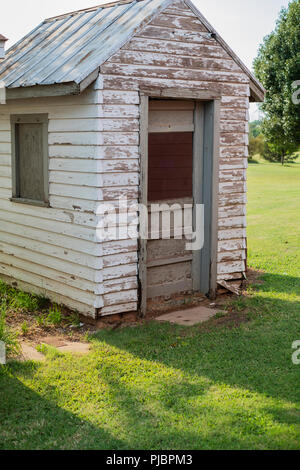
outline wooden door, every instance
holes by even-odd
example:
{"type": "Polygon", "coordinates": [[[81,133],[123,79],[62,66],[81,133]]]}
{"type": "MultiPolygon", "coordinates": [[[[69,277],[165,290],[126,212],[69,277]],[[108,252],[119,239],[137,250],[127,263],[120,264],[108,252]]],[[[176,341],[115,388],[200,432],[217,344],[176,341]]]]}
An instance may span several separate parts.
{"type": "Polygon", "coordinates": [[[147,246],[147,295],[149,299],[161,296],[167,296],[172,294],[188,292],[193,290],[193,253],[186,250],[187,238],[178,236],[178,230],[180,233],[180,212],[183,229],[183,208],[186,207],[185,214],[185,231],[192,231],[193,222],[193,165],[194,113],[195,103],[191,101],[161,100],[150,100],[149,107],[148,162],[148,198],[149,220],[149,234],[147,246]],[[171,228],[170,235],[164,232],[164,227],[162,223],[163,214],[168,211],[167,207],[176,205],[178,209],[170,212],[171,228]],[[162,204],[167,204],[166,208],[162,208],[162,204]],[[156,229],[159,220],[159,230],[156,229]]]}

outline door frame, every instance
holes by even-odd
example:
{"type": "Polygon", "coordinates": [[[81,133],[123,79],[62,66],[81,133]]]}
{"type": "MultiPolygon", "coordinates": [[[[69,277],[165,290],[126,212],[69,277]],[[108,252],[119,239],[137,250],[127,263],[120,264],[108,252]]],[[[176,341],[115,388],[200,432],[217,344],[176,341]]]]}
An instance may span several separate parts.
{"type": "MultiPolygon", "coordinates": [[[[210,298],[215,298],[217,286],[218,224],[219,182],[220,125],[220,115],[221,93],[205,90],[144,88],[140,90],[140,174],[139,203],[148,206],[148,139],[149,117],[149,98],[155,98],[196,101],[195,113],[193,185],[194,203],[203,204],[209,209],[205,211],[205,238],[210,240],[209,244],[205,243],[204,248],[199,252],[195,252],[193,263],[193,285],[195,289],[205,294],[209,294],[210,298]],[[210,178],[203,178],[204,173],[210,173],[210,178]],[[202,180],[204,184],[200,185],[202,180]]],[[[139,313],[144,317],[147,311],[147,240],[139,239],[138,273],[139,281],[139,313]]]]}

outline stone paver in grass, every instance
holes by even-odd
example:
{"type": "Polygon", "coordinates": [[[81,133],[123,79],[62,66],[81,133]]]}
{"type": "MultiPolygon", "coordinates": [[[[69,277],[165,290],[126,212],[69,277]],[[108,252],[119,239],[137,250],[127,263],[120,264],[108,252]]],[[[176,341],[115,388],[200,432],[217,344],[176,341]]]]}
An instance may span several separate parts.
{"type": "Polygon", "coordinates": [[[51,336],[42,339],[41,343],[44,344],[55,347],[58,351],[63,352],[68,352],[76,354],[88,354],[90,350],[90,345],[86,343],[77,342],[73,342],[66,340],[64,340],[58,337],[51,337],[51,336]]]}
{"type": "Polygon", "coordinates": [[[167,322],[184,326],[193,326],[197,324],[206,322],[211,318],[217,315],[221,311],[215,309],[209,308],[202,306],[197,306],[197,307],[190,309],[172,312],[161,316],[156,318],[156,321],[163,322],[167,322]]]}
{"type": "MultiPolygon", "coordinates": [[[[68,352],[73,354],[77,354],[84,355],[89,353],[90,349],[90,344],[85,343],[66,341],[58,337],[51,337],[42,338],[40,344],[48,345],[54,347],[61,352],[68,352]]],[[[31,343],[25,342],[21,342],[21,354],[18,359],[22,361],[44,361],[45,357],[42,353],[38,352],[36,348],[37,346],[31,343]]]]}
{"type": "Polygon", "coordinates": [[[37,361],[41,362],[45,360],[45,356],[41,353],[37,351],[35,347],[31,344],[23,342],[21,344],[21,353],[20,360],[23,361],[37,361]]]}

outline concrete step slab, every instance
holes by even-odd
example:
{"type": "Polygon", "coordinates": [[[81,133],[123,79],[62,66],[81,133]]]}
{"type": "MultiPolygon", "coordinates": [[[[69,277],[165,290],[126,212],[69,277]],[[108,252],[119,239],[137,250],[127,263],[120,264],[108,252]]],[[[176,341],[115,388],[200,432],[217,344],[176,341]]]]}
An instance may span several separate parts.
{"type": "Polygon", "coordinates": [[[212,308],[208,308],[203,306],[197,306],[197,307],[190,309],[172,312],[161,316],[156,318],[156,321],[163,322],[167,322],[183,326],[193,326],[207,321],[217,315],[221,311],[212,308]]]}

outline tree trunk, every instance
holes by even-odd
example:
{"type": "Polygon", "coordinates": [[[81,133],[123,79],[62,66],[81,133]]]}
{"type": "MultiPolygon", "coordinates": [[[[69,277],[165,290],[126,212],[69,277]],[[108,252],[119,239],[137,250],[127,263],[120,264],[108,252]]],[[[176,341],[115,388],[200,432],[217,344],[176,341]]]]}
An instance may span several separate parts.
{"type": "Polygon", "coordinates": [[[285,156],[283,153],[281,156],[281,163],[283,167],[284,164],[285,156]]]}

